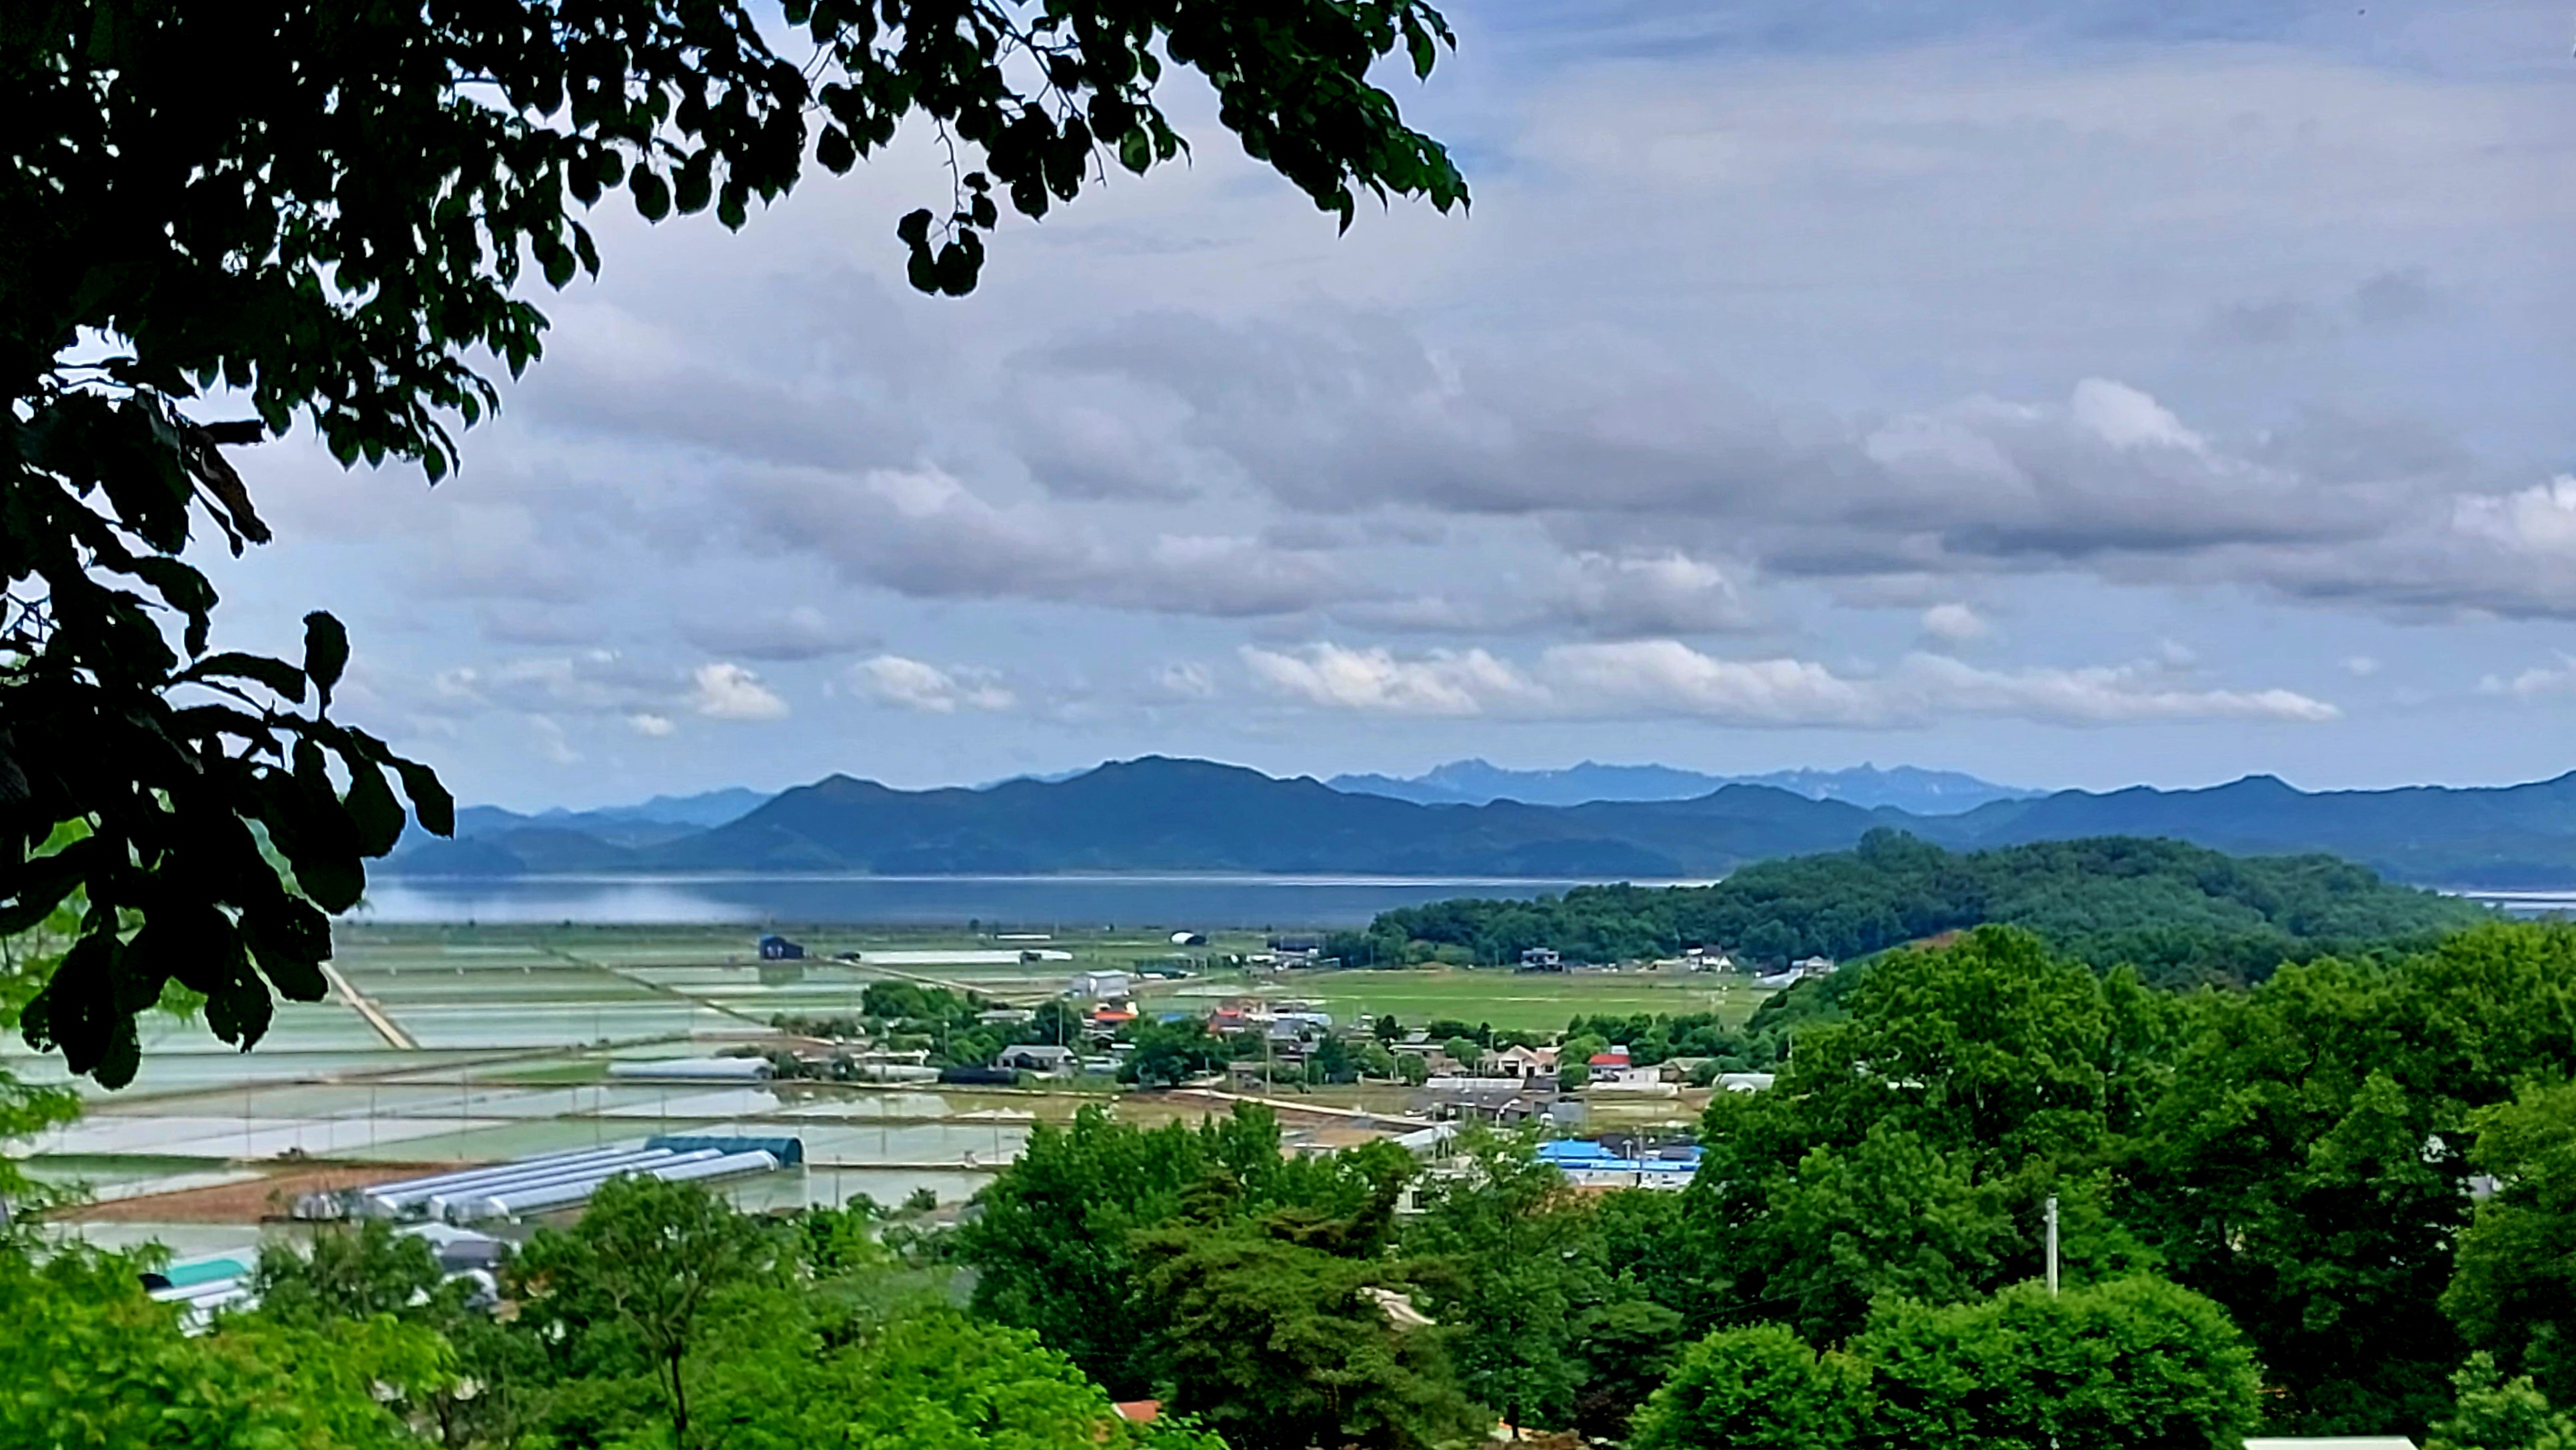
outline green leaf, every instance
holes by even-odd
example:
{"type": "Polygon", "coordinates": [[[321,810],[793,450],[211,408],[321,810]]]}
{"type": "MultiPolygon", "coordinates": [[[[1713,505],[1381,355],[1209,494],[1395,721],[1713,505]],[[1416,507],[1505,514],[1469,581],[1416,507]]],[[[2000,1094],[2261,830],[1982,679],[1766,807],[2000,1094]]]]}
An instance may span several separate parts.
{"type": "Polygon", "coordinates": [[[302,672],[284,662],[263,656],[229,651],[207,656],[174,677],[183,683],[211,679],[238,679],[251,680],[292,701],[301,703],[305,696],[306,678],[302,672]]]}
{"type": "Polygon", "coordinates": [[[628,187],[639,213],[648,221],[658,222],[669,214],[671,203],[670,187],[660,177],[639,162],[628,178],[628,187]]]}
{"type": "Polygon", "coordinates": [[[315,611],[305,615],[304,663],[303,672],[317,688],[320,705],[327,708],[334,688],[342,676],[350,653],[346,631],[336,617],[325,611],[315,611]]]}
{"type": "Polygon", "coordinates": [[[442,837],[452,837],[454,833],[454,806],[452,797],[430,768],[417,762],[385,753],[380,757],[401,776],[405,795],[409,798],[415,816],[423,829],[442,837]]]}
{"type": "Polygon", "coordinates": [[[363,857],[382,857],[393,849],[404,824],[405,816],[379,766],[362,758],[346,758],[352,781],[344,801],[357,834],[358,850],[363,857]]]}

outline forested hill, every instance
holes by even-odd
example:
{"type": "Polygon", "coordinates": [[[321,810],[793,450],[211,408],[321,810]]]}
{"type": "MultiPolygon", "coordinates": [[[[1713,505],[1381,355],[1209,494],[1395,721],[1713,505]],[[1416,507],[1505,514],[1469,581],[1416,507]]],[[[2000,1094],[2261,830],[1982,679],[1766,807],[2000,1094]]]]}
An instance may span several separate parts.
{"type": "Polygon", "coordinates": [[[1462,949],[1483,964],[1516,962],[1526,947],[1553,947],[1571,960],[1603,961],[1672,956],[1690,946],[1720,947],[1755,963],[1776,964],[1817,954],[1840,962],[1921,938],[1989,923],[2021,925],[2098,968],[2128,962],[2154,981],[2257,980],[2283,961],[2420,940],[2488,918],[2484,909],[2466,901],[2390,884],[2365,869],[2327,856],[2240,858],[2173,841],[2114,837],[2039,843],[1957,855],[1894,830],[1871,831],[1854,850],[1753,864],[1717,885],[1687,888],[1587,887],[1533,901],[1457,899],[1383,913],[1367,931],[1336,938],[1335,949],[1351,964],[1421,959],[1440,948],[1462,949]]]}

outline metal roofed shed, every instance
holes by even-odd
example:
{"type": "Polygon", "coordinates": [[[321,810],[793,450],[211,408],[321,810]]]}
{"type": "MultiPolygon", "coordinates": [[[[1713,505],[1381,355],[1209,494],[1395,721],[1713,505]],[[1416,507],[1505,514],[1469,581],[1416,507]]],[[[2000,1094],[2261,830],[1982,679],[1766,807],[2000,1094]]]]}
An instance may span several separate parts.
{"type": "Polygon", "coordinates": [[[765,1082],[773,1076],[772,1064],[754,1056],[615,1061],[608,1064],[607,1075],[612,1080],[634,1082],[765,1082]]]}
{"type": "Polygon", "coordinates": [[[632,1173],[671,1182],[700,1181],[767,1172],[804,1162],[802,1140],[791,1136],[738,1137],[706,1135],[666,1135],[635,1144],[548,1156],[374,1186],[364,1191],[364,1208],[371,1216],[468,1222],[571,1207],[587,1201],[611,1178],[632,1173]]]}

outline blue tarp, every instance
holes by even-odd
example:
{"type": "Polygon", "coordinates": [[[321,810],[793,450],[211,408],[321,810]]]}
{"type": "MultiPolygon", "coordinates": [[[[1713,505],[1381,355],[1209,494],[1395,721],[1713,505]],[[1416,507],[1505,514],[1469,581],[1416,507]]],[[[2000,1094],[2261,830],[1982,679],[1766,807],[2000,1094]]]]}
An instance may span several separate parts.
{"type": "Polygon", "coordinates": [[[797,1166],[805,1160],[801,1138],[786,1136],[659,1135],[647,1139],[645,1146],[649,1149],[663,1149],[675,1152],[691,1152],[709,1148],[727,1154],[761,1151],[769,1152],[781,1166],[797,1166]]]}

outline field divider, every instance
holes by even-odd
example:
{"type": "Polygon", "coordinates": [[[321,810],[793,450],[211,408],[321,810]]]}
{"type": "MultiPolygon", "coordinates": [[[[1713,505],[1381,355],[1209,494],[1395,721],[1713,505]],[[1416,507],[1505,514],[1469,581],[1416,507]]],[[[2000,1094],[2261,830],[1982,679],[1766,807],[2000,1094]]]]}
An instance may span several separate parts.
{"type": "Polygon", "coordinates": [[[321,964],[321,969],[332,990],[351,1007],[393,1048],[404,1051],[417,1051],[419,1043],[370,998],[359,992],[337,968],[327,961],[321,964]]]}

